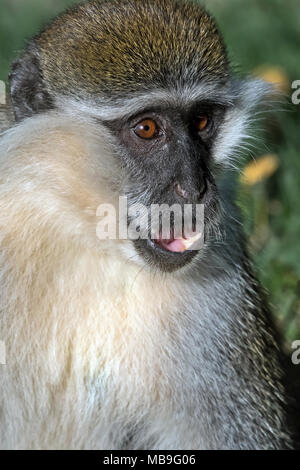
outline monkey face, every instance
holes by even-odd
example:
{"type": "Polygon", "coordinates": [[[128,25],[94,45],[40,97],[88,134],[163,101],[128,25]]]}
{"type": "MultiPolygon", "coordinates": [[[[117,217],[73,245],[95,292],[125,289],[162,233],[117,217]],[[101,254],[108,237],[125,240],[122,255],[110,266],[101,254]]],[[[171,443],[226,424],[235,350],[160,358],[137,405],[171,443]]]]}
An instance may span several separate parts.
{"type": "MultiPolygon", "coordinates": [[[[217,189],[214,176],[214,165],[211,154],[214,141],[224,117],[225,107],[203,100],[189,108],[175,107],[158,107],[140,112],[126,119],[112,121],[106,124],[114,134],[120,153],[120,162],[126,176],[123,191],[131,207],[143,205],[147,210],[139,228],[141,234],[147,234],[133,241],[136,250],[149,264],[158,267],[164,271],[173,271],[189,263],[199,253],[193,242],[197,241],[217,223],[219,203],[217,189]],[[197,233],[197,209],[201,204],[204,208],[204,233],[197,233]],[[155,225],[152,207],[161,207],[160,223],[155,225]],[[163,219],[170,209],[168,233],[164,232],[163,219]],[[179,219],[172,210],[175,206],[180,209],[179,219]],[[185,216],[187,207],[191,212],[189,221],[185,216]]],[[[128,226],[134,218],[129,213],[128,226]]]]}

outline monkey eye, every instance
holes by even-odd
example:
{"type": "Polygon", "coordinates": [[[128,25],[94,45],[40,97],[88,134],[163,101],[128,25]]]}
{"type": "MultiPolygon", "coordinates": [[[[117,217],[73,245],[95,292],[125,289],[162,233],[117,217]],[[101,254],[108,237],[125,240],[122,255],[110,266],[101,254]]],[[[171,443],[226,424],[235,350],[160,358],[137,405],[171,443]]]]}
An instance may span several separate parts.
{"type": "Polygon", "coordinates": [[[137,136],[144,139],[151,139],[155,137],[158,133],[159,132],[159,128],[157,124],[154,120],[150,119],[144,119],[144,120],[140,122],[134,127],[134,131],[137,136]]]}
{"type": "Polygon", "coordinates": [[[209,123],[209,118],[207,114],[203,114],[203,115],[198,116],[195,121],[195,126],[198,133],[199,133],[205,130],[207,127],[209,123]]]}

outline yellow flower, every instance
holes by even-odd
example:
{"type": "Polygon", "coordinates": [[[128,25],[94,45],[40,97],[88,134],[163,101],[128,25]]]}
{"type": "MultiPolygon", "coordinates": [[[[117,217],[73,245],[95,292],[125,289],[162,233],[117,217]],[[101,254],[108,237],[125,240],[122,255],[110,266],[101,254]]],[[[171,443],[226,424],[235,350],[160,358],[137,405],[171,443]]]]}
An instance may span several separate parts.
{"type": "Polygon", "coordinates": [[[276,88],[280,91],[284,93],[288,92],[290,90],[291,86],[289,79],[285,72],[281,67],[275,66],[261,66],[256,68],[253,73],[258,77],[269,83],[274,84],[276,88]]]}
{"type": "Polygon", "coordinates": [[[251,162],[245,167],[240,179],[243,184],[249,185],[253,185],[262,181],[268,178],[273,174],[274,174],[277,169],[279,165],[279,161],[277,155],[273,154],[266,154],[261,157],[255,161],[251,162]]]}

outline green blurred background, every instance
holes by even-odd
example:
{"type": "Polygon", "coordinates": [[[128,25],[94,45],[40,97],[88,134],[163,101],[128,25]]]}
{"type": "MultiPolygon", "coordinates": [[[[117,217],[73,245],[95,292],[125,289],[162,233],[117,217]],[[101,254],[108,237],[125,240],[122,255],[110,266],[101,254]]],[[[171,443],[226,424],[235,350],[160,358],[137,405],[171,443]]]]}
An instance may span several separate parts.
{"type": "MultiPolygon", "coordinates": [[[[255,149],[252,158],[258,159],[266,153],[276,154],[279,162],[279,168],[266,178],[258,166],[258,179],[250,184],[240,184],[239,199],[245,218],[245,227],[249,237],[249,247],[254,257],[259,276],[269,293],[275,318],[284,335],[286,347],[289,348],[293,339],[300,339],[300,154],[299,149],[300,137],[300,106],[291,104],[291,83],[295,80],[300,80],[300,0],[204,0],[204,4],[216,17],[224,35],[232,62],[240,72],[255,73],[263,67],[269,76],[278,74],[287,95],[287,101],[283,109],[277,111],[274,119],[267,115],[266,124],[267,133],[266,144],[255,149]]],[[[78,2],[70,0],[0,0],[0,79],[6,81],[11,60],[21,51],[28,39],[53,17],[65,8],[78,2]]],[[[251,162],[251,155],[243,163],[251,162]]]]}

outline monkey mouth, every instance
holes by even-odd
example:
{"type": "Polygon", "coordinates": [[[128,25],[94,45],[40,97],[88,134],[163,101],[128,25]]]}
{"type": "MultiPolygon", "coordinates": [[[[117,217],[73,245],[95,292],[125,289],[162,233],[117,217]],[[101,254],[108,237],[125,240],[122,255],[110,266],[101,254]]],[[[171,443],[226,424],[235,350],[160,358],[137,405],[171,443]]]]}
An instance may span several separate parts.
{"type": "Polygon", "coordinates": [[[202,234],[200,233],[193,234],[189,236],[185,235],[181,237],[174,237],[174,231],[168,239],[164,238],[160,235],[153,240],[155,244],[160,248],[168,252],[177,253],[183,253],[187,251],[192,251],[197,250],[200,248],[199,244],[202,238],[202,234]]]}
{"type": "Polygon", "coordinates": [[[151,237],[144,239],[135,240],[134,244],[137,251],[151,267],[156,266],[162,271],[167,272],[172,272],[181,268],[190,262],[197,254],[201,248],[203,238],[201,233],[187,235],[186,233],[181,237],[175,237],[171,230],[170,238],[163,238],[161,234],[155,237],[151,237]]]}

